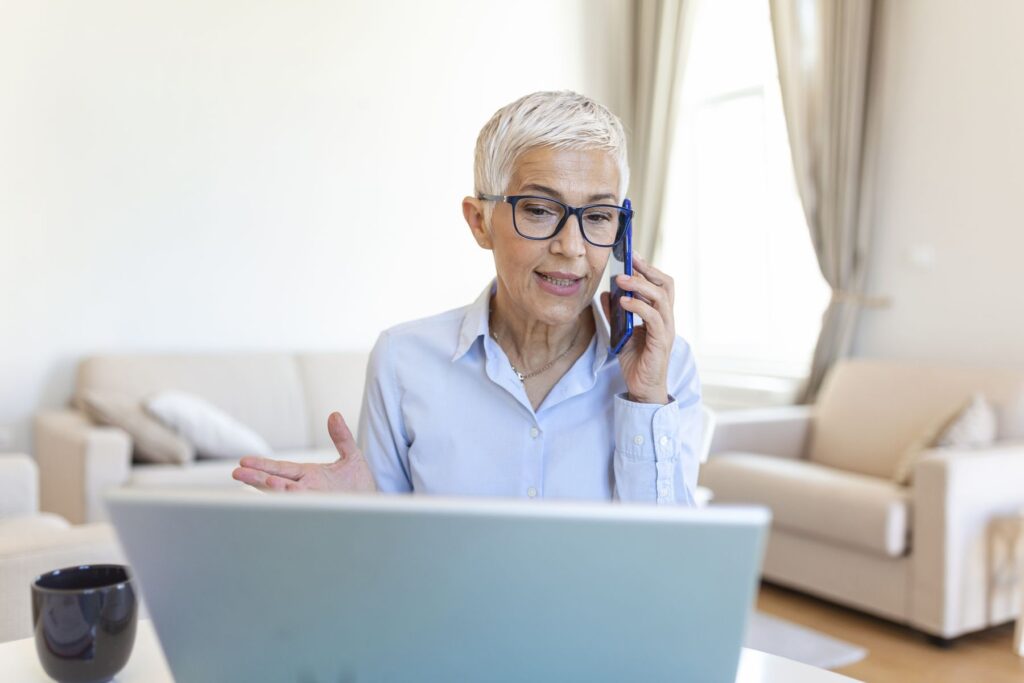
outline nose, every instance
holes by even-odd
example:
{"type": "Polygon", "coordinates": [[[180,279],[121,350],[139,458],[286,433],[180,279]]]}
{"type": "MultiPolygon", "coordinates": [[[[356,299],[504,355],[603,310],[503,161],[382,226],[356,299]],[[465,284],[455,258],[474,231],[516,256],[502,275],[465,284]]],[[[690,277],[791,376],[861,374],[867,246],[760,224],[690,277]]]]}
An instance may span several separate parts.
{"type": "Polygon", "coordinates": [[[584,256],[586,252],[586,242],[583,237],[582,230],[582,225],[578,216],[575,214],[568,216],[566,223],[558,234],[551,240],[553,253],[558,253],[573,258],[584,256]]]}

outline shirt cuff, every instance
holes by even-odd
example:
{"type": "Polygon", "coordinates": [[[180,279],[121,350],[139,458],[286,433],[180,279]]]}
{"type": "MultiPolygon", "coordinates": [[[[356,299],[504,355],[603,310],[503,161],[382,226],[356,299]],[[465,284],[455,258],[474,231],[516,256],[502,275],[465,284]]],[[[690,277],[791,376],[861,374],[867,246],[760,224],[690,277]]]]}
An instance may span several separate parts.
{"type": "Polygon", "coordinates": [[[629,401],[623,394],[617,395],[614,404],[615,422],[616,454],[623,461],[617,472],[625,478],[640,480],[616,482],[621,492],[630,491],[629,498],[639,497],[648,500],[655,500],[660,504],[676,504],[676,479],[678,460],[676,439],[679,432],[679,404],[672,396],[666,405],[641,403],[629,401]]]}

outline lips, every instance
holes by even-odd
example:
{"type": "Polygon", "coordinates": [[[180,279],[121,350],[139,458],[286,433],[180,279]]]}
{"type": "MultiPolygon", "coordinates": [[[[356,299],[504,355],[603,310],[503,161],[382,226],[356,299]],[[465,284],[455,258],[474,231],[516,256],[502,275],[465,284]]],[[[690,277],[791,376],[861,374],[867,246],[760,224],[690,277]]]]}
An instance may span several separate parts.
{"type": "Polygon", "coordinates": [[[567,273],[559,271],[535,271],[542,277],[556,285],[566,287],[571,286],[583,278],[582,277],[571,273],[567,273]]]}
{"type": "Polygon", "coordinates": [[[570,273],[555,271],[550,271],[544,272],[538,271],[534,271],[536,281],[541,289],[550,294],[557,296],[570,296],[574,295],[581,289],[582,285],[583,277],[570,273]]]}

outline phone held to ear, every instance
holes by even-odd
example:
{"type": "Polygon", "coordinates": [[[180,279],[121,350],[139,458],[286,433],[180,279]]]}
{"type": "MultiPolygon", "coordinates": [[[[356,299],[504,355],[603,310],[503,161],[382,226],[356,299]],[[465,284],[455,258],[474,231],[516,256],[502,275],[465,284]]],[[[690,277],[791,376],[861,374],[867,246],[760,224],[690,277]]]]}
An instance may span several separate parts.
{"type": "MultiPolygon", "coordinates": [[[[632,215],[630,214],[621,238],[612,248],[609,267],[610,273],[610,349],[613,354],[618,354],[632,335],[634,324],[632,313],[622,308],[621,299],[625,296],[632,297],[632,293],[622,289],[617,285],[616,277],[622,273],[629,276],[633,274],[632,259],[632,215]]],[[[627,209],[631,209],[631,202],[627,197],[622,205],[627,209]]]]}

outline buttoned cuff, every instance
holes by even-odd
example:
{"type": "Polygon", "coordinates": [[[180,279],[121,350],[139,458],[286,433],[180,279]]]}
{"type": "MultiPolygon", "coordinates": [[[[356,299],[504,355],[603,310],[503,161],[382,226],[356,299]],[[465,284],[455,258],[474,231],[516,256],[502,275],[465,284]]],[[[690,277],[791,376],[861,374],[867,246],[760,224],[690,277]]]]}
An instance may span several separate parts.
{"type": "Polygon", "coordinates": [[[614,407],[616,450],[616,458],[620,460],[616,468],[618,492],[622,500],[655,500],[660,504],[676,503],[676,474],[678,469],[677,438],[680,417],[678,403],[673,396],[666,405],[641,403],[629,401],[623,393],[615,397],[614,407]]]}

